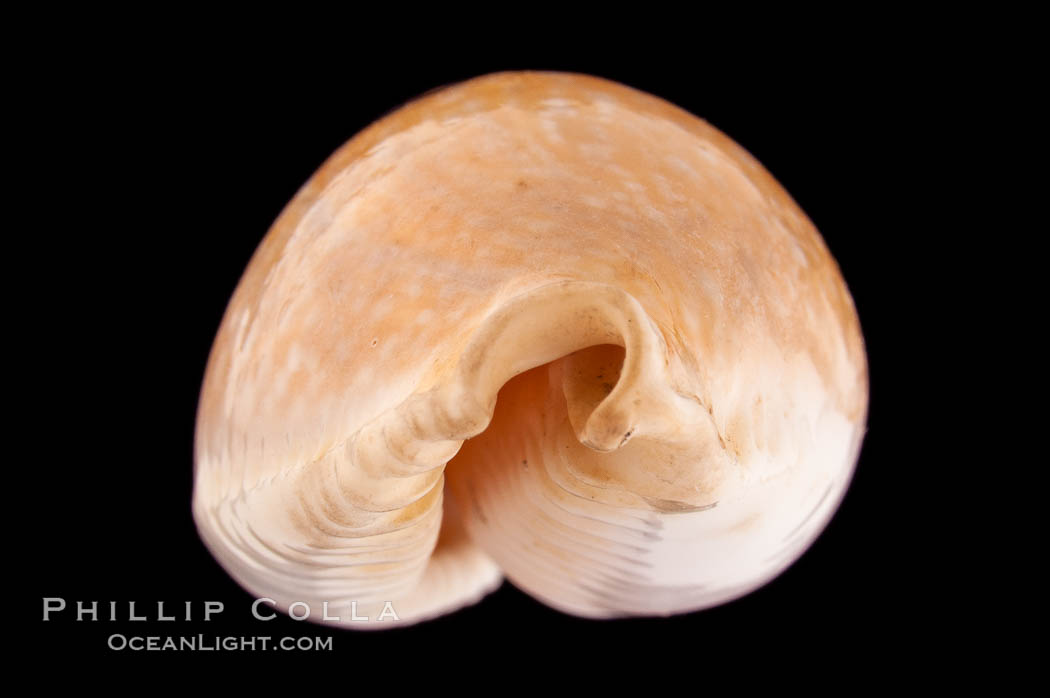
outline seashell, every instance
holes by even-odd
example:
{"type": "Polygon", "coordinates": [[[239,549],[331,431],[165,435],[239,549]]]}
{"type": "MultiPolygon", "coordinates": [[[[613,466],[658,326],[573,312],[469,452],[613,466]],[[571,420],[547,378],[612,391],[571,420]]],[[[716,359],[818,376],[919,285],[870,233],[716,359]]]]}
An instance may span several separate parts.
{"type": "Polygon", "coordinates": [[[380,628],[420,621],[476,602],[505,578],[560,611],[590,618],[684,613],[726,602],[765,584],[799,557],[832,517],[850,481],[864,431],[868,397],[866,355],[856,312],[839,270],[815,228],[780,185],[742,148],[705,122],[656,97],[599,78],[565,73],[514,72],[489,75],[428,94],[371,125],[336,152],[290,201],[258,248],[230,302],[209,359],[198,410],[193,511],[199,534],[217,560],[242,586],[286,612],[296,603],[356,628],[380,628]]]}

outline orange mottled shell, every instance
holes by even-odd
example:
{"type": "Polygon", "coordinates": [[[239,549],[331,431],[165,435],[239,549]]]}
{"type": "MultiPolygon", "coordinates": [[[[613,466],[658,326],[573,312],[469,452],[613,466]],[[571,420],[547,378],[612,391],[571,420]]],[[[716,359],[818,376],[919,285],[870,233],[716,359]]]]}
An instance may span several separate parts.
{"type": "Polygon", "coordinates": [[[285,608],[292,602],[356,607],[369,622],[346,621],[352,627],[382,627],[419,620],[475,601],[504,577],[562,611],[592,617],[683,612],[709,606],[750,591],[789,565],[825,526],[849,482],[863,430],[867,404],[866,358],[857,317],[839,270],[812,224],[775,180],[745,151],[705,122],[653,96],[587,75],[524,72],[489,75],[426,95],[373,124],[337,151],[296,195],[262,242],[232,298],[213,348],[201,396],[197,428],[194,512],[199,531],[218,560],[245,587],[285,608]]]}

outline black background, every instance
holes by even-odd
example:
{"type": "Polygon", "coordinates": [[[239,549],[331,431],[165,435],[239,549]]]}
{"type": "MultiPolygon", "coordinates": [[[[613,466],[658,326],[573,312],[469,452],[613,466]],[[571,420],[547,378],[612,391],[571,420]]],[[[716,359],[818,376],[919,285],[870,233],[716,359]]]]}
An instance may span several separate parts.
{"type": "MultiPolygon", "coordinates": [[[[912,198],[910,179],[936,156],[905,146],[899,136],[930,129],[918,98],[932,89],[923,78],[937,67],[897,56],[884,43],[810,42],[806,52],[791,44],[731,53],[681,46],[660,50],[654,38],[652,51],[529,50],[424,51],[395,60],[375,52],[349,50],[322,57],[266,44],[245,52],[208,51],[183,43],[152,51],[148,43],[83,46],[26,83],[40,108],[24,139],[37,153],[29,180],[39,198],[31,226],[46,248],[29,294],[47,312],[34,314],[31,350],[49,367],[25,411],[43,435],[33,440],[26,492],[45,503],[27,523],[31,590],[18,605],[38,638],[32,649],[52,657],[144,661],[146,653],[114,652],[106,647],[110,634],[334,636],[334,650],[321,659],[384,671],[404,655],[437,663],[448,659],[533,661],[540,654],[571,669],[583,653],[609,662],[644,650],[684,659],[720,673],[768,655],[810,665],[888,655],[896,662],[913,655],[904,646],[941,630],[928,612],[921,565],[928,532],[910,525],[915,504],[899,482],[924,465],[904,447],[916,439],[905,417],[916,394],[903,395],[901,373],[911,368],[897,344],[909,331],[901,309],[916,301],[904,291],[912,269],[903,251],[915,243],[915,229],[899,223],[912,198]],[[823,234],[854,296],[868,347],[872,385],[869,428],[852,486],[833,521],[806,554],[775,581],[738,601],[681,617],[594,622],[560,615],[505,584],[481,603],[451,616],[402,630],[358,633],[280,618],[263,624],[250,616],[251,597],[227,577],[198,540],[190,514],[194,413],[207,355],[226,304],[252,252],[282,207],[330,153],[370,122],[426,90],[496,70],[529,68],[589,72],[650,92],[705,118],[749,150],[784,185],[823,234]],[[51,596],[77,601],[117,601],[122,618],[131,600],[153,618],[157,600],[172,608],[192,600],[197,619],[206,600],[224,601],[225,611],[213,622],[75,622],[69,609],[47,624],[40,620],[42,599],[51,596]]],[[[165,653],[171,661],[204,661],[223,653],[165,653]]],[[[309,653],[273,653],[266,662],[301,660],[309,653]]]]}

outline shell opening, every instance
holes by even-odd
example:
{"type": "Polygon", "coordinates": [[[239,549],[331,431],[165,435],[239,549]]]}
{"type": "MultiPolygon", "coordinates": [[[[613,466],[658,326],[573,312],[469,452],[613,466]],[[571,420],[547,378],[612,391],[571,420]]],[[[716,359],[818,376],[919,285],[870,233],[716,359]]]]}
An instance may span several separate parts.
{"type": "Polygon", "coordinates": [[[581,615],[610,615],[622,610],[595,602],[595,584],[644,584],[636,571],[623,567],[622,560],[651,539],[646,517],[669,511],[694,511],[710,506],[723,454],[707,410],[672,385],[670,363],[676,359],[638,301],[618,287],[567,280],[545,285],[510,299],[488,314],[445,379],[378,416],[333,450],[276,488],[262,488],[219,508],[197,509],[207,542],[216,550],[237,546],[223,557],[240,582],[277,600],[278,606],[303,597],[302,564],[331,569],[310,587],[316,601],[356,602],[359,608],[379,609],[394,599],[403,618],[418,620],[473,602],[505,576],[551,605],[581,615]],[[267,531],[281,530],[281,548],[261,544],[267,531]],[[223,521],[244,530],[244,535],[211,535],[226,528],[223,521]],[[497,411],[498,394],[510,396],[497,411]],[[233,518],[229,506],[245,512],[233,518]]]}

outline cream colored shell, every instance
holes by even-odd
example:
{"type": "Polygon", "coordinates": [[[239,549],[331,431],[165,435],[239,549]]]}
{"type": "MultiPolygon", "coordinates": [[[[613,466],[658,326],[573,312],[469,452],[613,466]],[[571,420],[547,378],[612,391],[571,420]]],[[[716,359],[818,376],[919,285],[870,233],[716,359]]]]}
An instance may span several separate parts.
{"type": "Polygon", "coordinates": [[[595,618],[680,613],[712,606],[754,590],[793,562],[828,523],[850,480],[867,416],[866,360],[858,320],[837,266],[811,223],[767,172],[741,148],[705,122],[655,97],[601,79],[573,74],[524,72],[493,74],[429,94],[368,127],[333,155],[287,206],[256,252],[227,309],[210,357],[199,405],[193,511],[201,536],[222,566],[246,589],[283,609],[302,601],[319,620],[323,603],[349,627],[375,628],[415,622],[475,602],[506,577],[525,592],[564,612],[595,618]]]}

